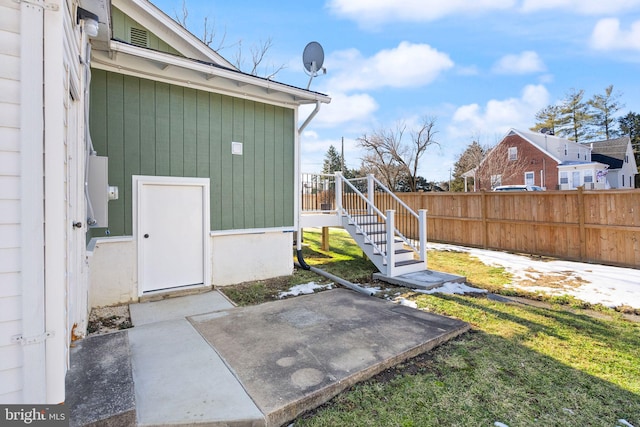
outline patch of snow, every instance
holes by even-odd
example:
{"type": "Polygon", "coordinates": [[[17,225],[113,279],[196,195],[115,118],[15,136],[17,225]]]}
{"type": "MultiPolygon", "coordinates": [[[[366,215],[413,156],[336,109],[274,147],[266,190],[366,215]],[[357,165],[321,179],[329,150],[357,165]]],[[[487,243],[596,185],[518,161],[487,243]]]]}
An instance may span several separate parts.
{"type": "Polygon", "coordinates": [[[395,301],[397,302],[401,305],[417,309],[417,303],[413,301],[404,298],[400,298],[395,301]]]}
{"type": "Polygon", "coordinates": [[[497,421],[494,424],[494,426],[499,427],[509,427],[509,426],[501,422],[497,421]]]}
{"type": "Polygon", "coordinates": [[[619,419],[618,422],[619,423],[627,427],[635,427],[632,424],[627,421],[623,419],[619,419]]]}
{"type": "Polygon", "coordinates": [[[365,286],[361,286],[361,288],[365,290],[374,294],[376,294],[381,291],[381,288],[379,287],[373,287],[365,286]]]}
{"type": "Polygon", "coordinates": [[[514,277],[513,287],[530,291],[554,295],[569,295],[586,302],[613,307],[625,305],[640,309],[640,270],[636,269],[617,267],[560,260],[539,260],[524,256],[504,252],[457,246],[453,245],[431,243],[428,248],[445,251],[465,252],[475,257],[485,264],[502,267],[514,277]],[[535,281],[541,275],[566,276],[568,281],[573,280],[580,284],[577,286],[568,286],[560,288],[552,288],[535,285],[535,281]],[[518,283],[527,280],[534,284],[525,286],[518,283]]]}
{"type": "Polygon", "coordinates": [[[430,294],[436,293],[451,294],[479,293],[485,293],[488,291],[486,290],[472,287],[462,283],[447,282],[438,287],[426,290],[414,289],[415,292],[430,294]]]}
{"type": "Polygon", "coordinates": [[[289,291],[279,293],[278,296],[279,299],[289,296],[298,296],[302,294],[313,294],[316,289],[332,289],[334,283],[330,283],[326,285],[318,284],[315,282],[309,282],[309,283],[297,285],[290,288],[289,291]]]}

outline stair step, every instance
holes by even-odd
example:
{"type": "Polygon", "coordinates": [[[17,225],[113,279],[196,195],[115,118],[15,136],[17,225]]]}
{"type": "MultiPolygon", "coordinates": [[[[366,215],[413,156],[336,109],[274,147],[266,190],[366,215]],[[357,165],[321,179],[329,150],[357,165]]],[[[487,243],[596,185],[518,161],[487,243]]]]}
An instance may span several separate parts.
{"type": "MultiPolygon", "coordinates": [[[[385,240],[381,240],[379,241],[374,241],[374,242],[376,245],[387,244],[387,241],[385,240]]],[[[395,241],[394,239],[394,243],[402,243],[404,242],[400,239],[396,239],[395,241]]],[[[369,243],[367,242],[367,244],[371,244],[369,243]]]]}
{"type": "MultiPolygon", "coordinates": [[[[366,231],[367,236],[368,235],[372,236],[373,235],[386,235],[386,230],[382,230],[378,231],[366,231]]],[[[359,233],[361,234],[365,234],[365,233],[359,233]]]]}
{"type": "Polygon", "coordinates": [[[383,222],[358,222],[358,225],[363,226],[385,226],[387,225],[383,222]]]}
{"type": "Polygon", "coordinates": [[[396,262],[394,267],[398,267],[423,263],[423,261],[417,260],[409,260],[405,261],[396,262]]]}
{"type": "Polygon", "coordinates": [[[396,255],[408,253],[412,253],[413,251],[409,249],[398,249],[393,252],[396,254],[396,255]]]}

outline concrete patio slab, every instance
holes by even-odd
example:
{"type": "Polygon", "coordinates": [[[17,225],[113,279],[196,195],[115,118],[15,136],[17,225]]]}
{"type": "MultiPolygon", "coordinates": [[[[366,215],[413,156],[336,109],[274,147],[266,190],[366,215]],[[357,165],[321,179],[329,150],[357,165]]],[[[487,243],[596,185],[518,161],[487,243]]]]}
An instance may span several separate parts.
{"type": "Polygon", "coordinates": [[[218,290],[204,293],[164,299],[159,301],[146,302],[129,305],[132,324],[137,326],[169,320],[180,319],[194,315],[229,309],[235,307],[218,290]]]}
{"type": "Polygon", "coordinates": [[[346,388],[404,360],[422,353],[468,330],[469,325],[461,321],[421,311],[343,289],[336,289],[311,295],[230,310],[212,315],[193,316],[189,320],[198,331],[216,350],[235,374],[265,417],[267,426],[278,426],[325,402],[346,388]]]}
{"type": "Polygon", "coordinates": [[[255,427],[265,425],[264,416],[213,348],[207,344],[186,319],[178,319],[137,326],[129,330],[129,340],[131,350],[137,414],[137,425],[142,426],[202,425],[211,426],[246,426],[255,427]]]}

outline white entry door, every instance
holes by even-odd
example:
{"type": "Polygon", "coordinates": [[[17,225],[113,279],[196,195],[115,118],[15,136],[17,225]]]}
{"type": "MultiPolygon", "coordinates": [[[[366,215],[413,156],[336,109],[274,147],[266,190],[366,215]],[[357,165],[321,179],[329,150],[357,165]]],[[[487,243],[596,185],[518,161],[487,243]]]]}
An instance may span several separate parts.
{"type": "Polygon", "coordinates": [[[138,193],[137,228],[139,283],[139,295],[149,292],[188,286],[208,285],[206,280],[208,268],[206,264],[209,222],[208,196],[209,192],[208,180],[190,178],[138,177],[137,188],[138,193]]]}

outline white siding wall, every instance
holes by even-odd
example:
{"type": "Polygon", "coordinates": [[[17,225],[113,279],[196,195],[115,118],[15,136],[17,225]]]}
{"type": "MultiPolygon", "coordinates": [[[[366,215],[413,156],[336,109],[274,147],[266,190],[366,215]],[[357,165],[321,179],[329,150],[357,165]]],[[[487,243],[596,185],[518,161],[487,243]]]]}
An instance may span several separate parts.
{"type": "Polygon", "coordinates": [[[23,359],[21,346],[11,342],[11,337],[22,333],[22,305],[20,275],[20,247],[21,241],[20,216],[20,113],[20,4],[9,0],[0,0],[0,68],[0,403],[19,403],[22,398],[23,377],[22,368],[23,359]]]}

